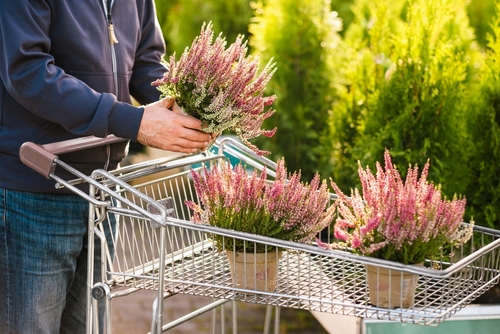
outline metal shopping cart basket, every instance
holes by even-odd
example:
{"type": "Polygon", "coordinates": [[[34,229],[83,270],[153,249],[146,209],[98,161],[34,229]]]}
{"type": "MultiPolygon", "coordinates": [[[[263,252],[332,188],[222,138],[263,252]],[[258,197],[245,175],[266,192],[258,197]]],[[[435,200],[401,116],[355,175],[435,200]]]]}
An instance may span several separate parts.
{"type": "MultiPolygon", "coordinates": [[[[93,280],[93,257],[89,257],[88,298],[89,311],[87,317],[89,331],[97,331],[97,299],[106,299],[106,327],[111,333],[111,299],[144,289],[157,291],[157,297],[152,308],[151,331],[158,334],[171,326],[162,324],[163,299],[173,294],[188,294],[215,298],[212,308],[229,301],[238,301],[360,317],[426,325],[435,325],[445,320],[497,283],[500,277],[500,231],[474,226],[473,237],[451,255],[445,254],[440,261],[427,261],[424,266],[405,265],[358,255],[342,250],[324,250],[313,244],[300,244],[190,222],[191,213],[185,204],[186,199],[199,203],[189,171],[227,160],[243,163],[249,170],[266,168],[271,178],[277,165],[270,160],[256,155],[245,146],[230,138],[216,141],[215,151],[160,159],[132,165],[112,171],[96,170],[90,175],[84,175],[58,159],[57,154],[114,142],[121,139],[112,136],[105,139],[86,138],[41,146],[26,142],[20,151],[23,162],[47,177],[55,179],[59,187],[67,187],[89,201],[89,255],[93,252],[94,235],[98,237],[101,247],[102,278],[93,280]],[[215,237],[230,239],[269,250],[278,249],[282,255],[278,262],[276,287],[261,290],[254,279],[267,276],[267,271],[257,271],[256,264],[241,270],[247,275],[242,281],[233,280],[230,265],[231,256],[216,250],[213,243],[215,237]],[[396,272],[400,275],[415,274],[416,290],[411,305],[382,307],[370,301],[366,270],[369,265],[375,268],[375,280],[380,282],[384,271],[396,272]],[[75,175],[75,180],[67,182],[58,177],[56,167],[66,169],[75,175]],[[81,181],[89,185],[89,193],[84,193],[74,186],[81,181]],[[105,231],[110,221],[117,221],[112,234],[105,231]]],[[[405,286],[402,280],[393,279],[387,283],[392,289],[389,294],[398,297],[405,286]]],[[[323,231],[319,238],[329,238],[331,232],[323,231]]],[[[248,252],[255,257],[257,253],[248,252]]]]}

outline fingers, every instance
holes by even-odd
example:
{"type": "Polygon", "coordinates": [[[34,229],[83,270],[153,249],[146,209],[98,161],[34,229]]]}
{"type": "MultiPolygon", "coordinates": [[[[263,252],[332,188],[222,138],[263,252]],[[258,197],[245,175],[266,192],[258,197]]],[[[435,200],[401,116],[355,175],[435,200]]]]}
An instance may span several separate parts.
{"type": "Polygon", "coordinates": [[[175,143],[177,145],[188,148],[205,149],[209,144],[211,136],[208,134],[202,131],[187,127],[179,129],[179,133],[178,138],[175,143]]]}
{"type": "MultiPolygon", "coordinates": [[[[184,125],[193,129],[202,130],[202,127],[203,123],[199,120],[191,116],[189,116],[174,100],[171,110],[178,114],[185,116],[187,116],[186,122],[184,125]],[[191,121],[187,121],[188,118],[191,121]],[[195,123],[192,123],[193,119],[195,123]]],[[[210,133],[210,140],[211,142],[215,140],[216,138],[220,136],[220,132],[219,134],[215,133],[210,133]]]]}
{"type": "Polygon", "coordinates": [[[171,110],[178,114],[185,115],[187,115],[178,104],[174,101],[173,101],[171,110]]]}
{"type": "Polygon", "coordinates": [[[161,100],[161,103],[154,103],[145,107],[138,133],[137,140],[147,146],[172,151],[184,153],[194,153],[200,150],[206,150],[211,140],[211,134],[206,133],[201,130],[202,122],[190,116],[185,116],[164,108],[169,102],[161,100]]]}
{"type": "Polygon", "coordinates": [[[178,142],[178,144],[174,144],[170,146],[170,150],[173,151],[185,153],[198,153],[202,151],[204,151],[208,149],[208,144],[209,143],[205,142],[198,144],[194,144],[194,143],[190,141],[185,141],[187,142],[178,142]]]}
{"type": "Polygon", "coordinates": [[[173,104],[174,106],[175,100],[168,97],[165,98],[159,101],[163,106],[166,109],[168,109],[172,107],[173,104]]]}
{"type": "MultiPolygon", "coordinates": [[[[175,100],[174,101],[173,99],[172,104],[170,109],[174,112],[181,115],[190,117],[191,119],[195,119],[199,122],[191,128],[195,129],[200,129],[201,131],[202,123],[202,122],[195,118],[190,116],[179,106],[175,100]]],[[[220,132],[219,134],[213,133],[211,133],[211,140],[213,140],[219,136],[220,136],[220,132]]]]}
{"type": "Polygon", "coordinates": [[[181,124],[185,127],[191,129],[198,131],[210,137],[211,135],[202,131],[202,123],[200,120],[188,115],[176,114],[180,119],[181,124]]]}
{"type": "Polygon", "coordinates": [[[202,129],[203,124],[200,120],[186,114],[177,104],[173,99],[166,98],[146,106],[145,106],[137,137],[137,141],[147,146],[182,153],[194,153],[205,150],[211,145],[219,134],[205,133],[202,129]]]}

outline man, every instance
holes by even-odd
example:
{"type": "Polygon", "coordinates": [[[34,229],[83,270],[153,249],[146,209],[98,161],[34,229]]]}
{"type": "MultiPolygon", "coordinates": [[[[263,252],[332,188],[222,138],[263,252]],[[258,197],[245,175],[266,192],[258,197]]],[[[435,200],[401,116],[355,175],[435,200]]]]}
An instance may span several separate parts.
{"type": "MultiPolygon", "coordinates": [[[[156,20],[153,0],[0,0],[0,277],[0,333],[79,333],[85,331],[87,201],[66,190],[56,190],[53,181],[39,175],[21,163],[18,152],[21,145],[28,141],[42,144],[90,135],[105,137],[110,134],[160,149],[189,153],[205,149],[213,137],[201,131],[201,121],[168,109],[173,107],[173,101],[159,100],[159,92],[149,84],[163,75],[165,69],[159,62],[165,46],[156,20]],[[132,106],[130,95],[145,107],[132,106]]],[[[100,168],[114,169],[125,154],[126,142],[74,153],[59,155],[60,159],[71,164],[84,173],[100,168]]]]}

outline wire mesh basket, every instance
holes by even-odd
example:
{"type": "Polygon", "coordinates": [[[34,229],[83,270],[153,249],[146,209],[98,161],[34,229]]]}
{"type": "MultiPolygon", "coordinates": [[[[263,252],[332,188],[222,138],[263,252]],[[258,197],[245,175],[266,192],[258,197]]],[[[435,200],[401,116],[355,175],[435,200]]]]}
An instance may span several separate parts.
{"type": "MultiPolygon", "coordinates": [[[[254,154],[244,146],[230,139],[217,142],[218,153],[206,152],[202,154],[150,161],[109,172],[97,169],[90,178],[75,173],[79,178],[90,185],[89,199],[92,215],[89,228],[100,240],[103,256],[103,275],[100,282],[90,282],[95,297],[104,286],[108,299],[143,289],[158,291],[158,300],[165,296],[178,293],[337,314],[434,326],[445,320],[497,283],[500,276],[500,231],[474,226],[472,239],[450,254],[444,254],[440,260],[426,261],[422,266],[401,264],[353,254],[347,250],[324,250],[313,244],[300,244],[191,222],[191,212],[185,204],[187,200],[199,203],[190,174],[191,170],[228,160],[244,164],[249,170],[266,168],[271,177],[276,166],[272,161],[254,154]],[[245,243],[247,252],[235,256],[232,249],[219,250],[214,243],[215,238],[227,238],[245,243]],[[375,284],[387,290],[387,295],[375,294],[368,284],[366,272],[370,272],[375,284]],[[403,291],[408,289],[408,281],[412,282],[414,291],[409,301],[404,302],[403,291]],[[262,248],[270,257],[261,261],[264,266],[262,270],[257,259],[261,254],[255,250],[262,248]],[[232,266],[241,257],[245,257],[242,263],[252,262],[246,266],[232,266]],[[243,277],[236,279],[237,273],[243,273],[243,277]],[[386,276],[390,277],[386,283],[381,279],[386,276]],[[383,299],[389,299],[388,304],[384,304],[383,299]],[[274,271],[277,278],[271,278],[274,271]]],[[[161,302],[153,315],[152,331],[161,331],[161,302]]],[[[328,228],[317,237],[327,241],[331,234],[328,228]]],[[[70,169],[56,158],[55,163],[70,169]]],[[[59,180],[66,187],[65,181],[59,180]]]]}

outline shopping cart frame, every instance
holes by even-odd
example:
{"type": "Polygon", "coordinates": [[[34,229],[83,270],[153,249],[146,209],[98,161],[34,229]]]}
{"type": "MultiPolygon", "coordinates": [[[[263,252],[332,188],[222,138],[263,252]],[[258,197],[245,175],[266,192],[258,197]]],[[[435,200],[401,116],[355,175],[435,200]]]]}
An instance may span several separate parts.
{"type": "MultiPolygon", "coordinates": [[[[161,159],[126,167],[112,172],[97,170],[88,177],[58,159],[56,154],[67,151],[60,148],[65,143],[54,145],[58,148],[25,143],[20,152],[23,162],[45,176],[54,179],[59,186],[68,188],[89,201],[89,245],[93,243],[92,236],[100,232],[93,227],[105,218],[105,212],[121,215],[138,216],[150,222],[151,226],[160,230],[160,251],[157,270],[157,285],[158,297],[152,317],[152,333],[162,332],[162,298],[166,295],[165,287],[174,284],[177,292],[218,298],[220,304],[229,299],[269,305],[299,308],[323,312],[428,325],[439,324],[498,282],[500,275],[500,232],[479,226],[474,227],[475,238],[479,238],[480,248],[476,249],[474,244],[459,250],[462,254],[458,260],[427,261],[428,266],[422,267],[401,264],[358,255],[346,250],[325,250],[314,245],[294,243],[261,236],[204,225],[195,224],[186,219],[179,219],[172,215],[172,211],[159,200],[147,195],[128,183],[133,179],[163,171],[226,159],[226,153],[246,163],[252,168],[269,168],[268,173],[272,176],[276,164],[270,160],[256,155],[243,145],[231,139],[226,139],[217,142],[218,152],[213,154],[203,153],[171,160],[161,159]],[[199,280],[186,276],[190,266],[199,266],[187,255],[196,254],[194,247],[201,253],[201,264],[219,260],[220,253],[214,252],[209,243],[195,244],[172,254],[165,254],[166,229],[174,227],[186,231],[195,231],[204,235],[217,235],[278,248],[288,251],[282,269],[284,273],[276,292],[263,292],[247,287],[239,288],[226,282],[211,281],[207,284],[205,275],[199,280]],[[367,301],[363,270],[366,265],[419,275],[420,292],[416,306],[409,309],[386,309],[374,306],[367,301]],[[55,166],[60,166],[74,174],[78,180],[66,182],[55,175],[55,166]],[[124,198],[123,192],[136,196],[147,205],[139,205],[124,198]],[[73,185],[78,182],[89,183],[89,193],[84,193],[73,185]],[[109,198],[123,203],[127,208],[112,205],[109,198]],[[121,193],[113,190],[111,186],[120,188],[121,193]],[[300,282],[301,273],[307,282],[300,282]],[[176,278],[176,270],[183,274],[176,278]],[[292,261],[298,261],[300,265],[296,266],[292,261]],[[289,286],[298,285],[298,289],[289,286]]],[[[96,331],[96,302],[91,295],[102,289],[104,295],[109,294],[106,278],[95,286],[91,276],[93,265],[89,261],[89,281],[87,301],[89,306],[88,321],[96,331]]],[[[108,144],[121,139],[111,137],[106,139],[108,144]]],[[[222,272],[227,264],[221,261],[222,272]]],[[[90,145],[103,144],[97,140],[90,145]]],[[[93,254],[93,249],[89,249],[89,254],[93,254]]],[[[106,270],[106,262],[102,266],[106,270]]]]}
{"type": "MultiPolygon", "coordinates": [[[[112,179],[123,188],[136,193],[142,199],[148,203],[148,210],[124,200],[132,208],[149,219],[155,227],[164,226],[171,210],[166,209],[163,205],[136,191],[126,183],[126,181],[160,171],[213,159],[213,157],[188,157],[177,164],[174,160],[178,157],[156,159],[117,170],[110,173],[103,170],[96,170],[90,175],[85,175],[58,158],[58,154],[63,154],[125,141],[124,139],[111,135],[106,138],[99,138],[92,136],[41,145],[30,142],[24,143],[20,149],[20,155],[22,162],[45,177],[56,181],[55,187],[69,189],[89,202],[88,247],[87,305],[91,305],[87,311],[87,331],[95,333],[99,332],[97,301],[112,295],[109,286],[105,283],[106,279],[102,277],[102,282],[93,283],[94,258],[89,254],[94,254],[94,235],[98,236],[102,241],[105,237],[94,227],[105,218],[101,211],[110,206],[110,201],[102,201],[97,198],[100,190],[113,198],[122,200],[122,196],[95,180],[101,175],[112,179]],[[56,172],[56,167],[62,168],[74,175],[76,179],[67,181],[59,177],[56,172]],[[81,183],[87,183],[89,187],[88,194],[75,186],[81,183]],[[113,172],[116,174],[131,173],[121,179],[115,178],[113,172]],[[172,163],[162,168],[161,165],[172,161],[172,163]]],[[[181,318],[162,326],[163,299],[177,294],[171,291],[164,293],[163,278],[160,274],[158,296],[153,305],[151,333],[159,333],[165,331],[206,312],[223,305],[231,300],[217,300],[181,318]]],[[[102,246],[101,263],[103,276],[106,268],[106,249],[102,246]]],[[[105,320],[107,333],[112,333],[110,313],[107,311],[105,320]]],[[[126,291],[120,291],[113,296],[126,296],[140,289],[131,288],[126,291]]],[[[269,306],[266,311],[266,329],[268,329],[271,315],[269,306]]],[[[233,302],[233,329],[236,325],[236,306],[233,302]]],[[[159,263],[163,264],[159,270],[163,271],[165,253],[161,253],[159,263]]],[[[164,250],[165,237],[163,233],[159,238],[161,242],[160,248],[164,250]]],[[[111,310],[110,298],[105,298],[106,310],[111,310]]],[[[276,163],[264,158],[260,158],[266,163],[275,167],[276,163]]],[[[275,324],[276,330],[279,320],[279,312],[275,324]]],[[[253,152],[245,147],[247,153],[253,152]]],[[[120,209],[114,208],[119,213],[120,209]]],[[[164,233],[165,229],[159,229],[164,233]]]]}

